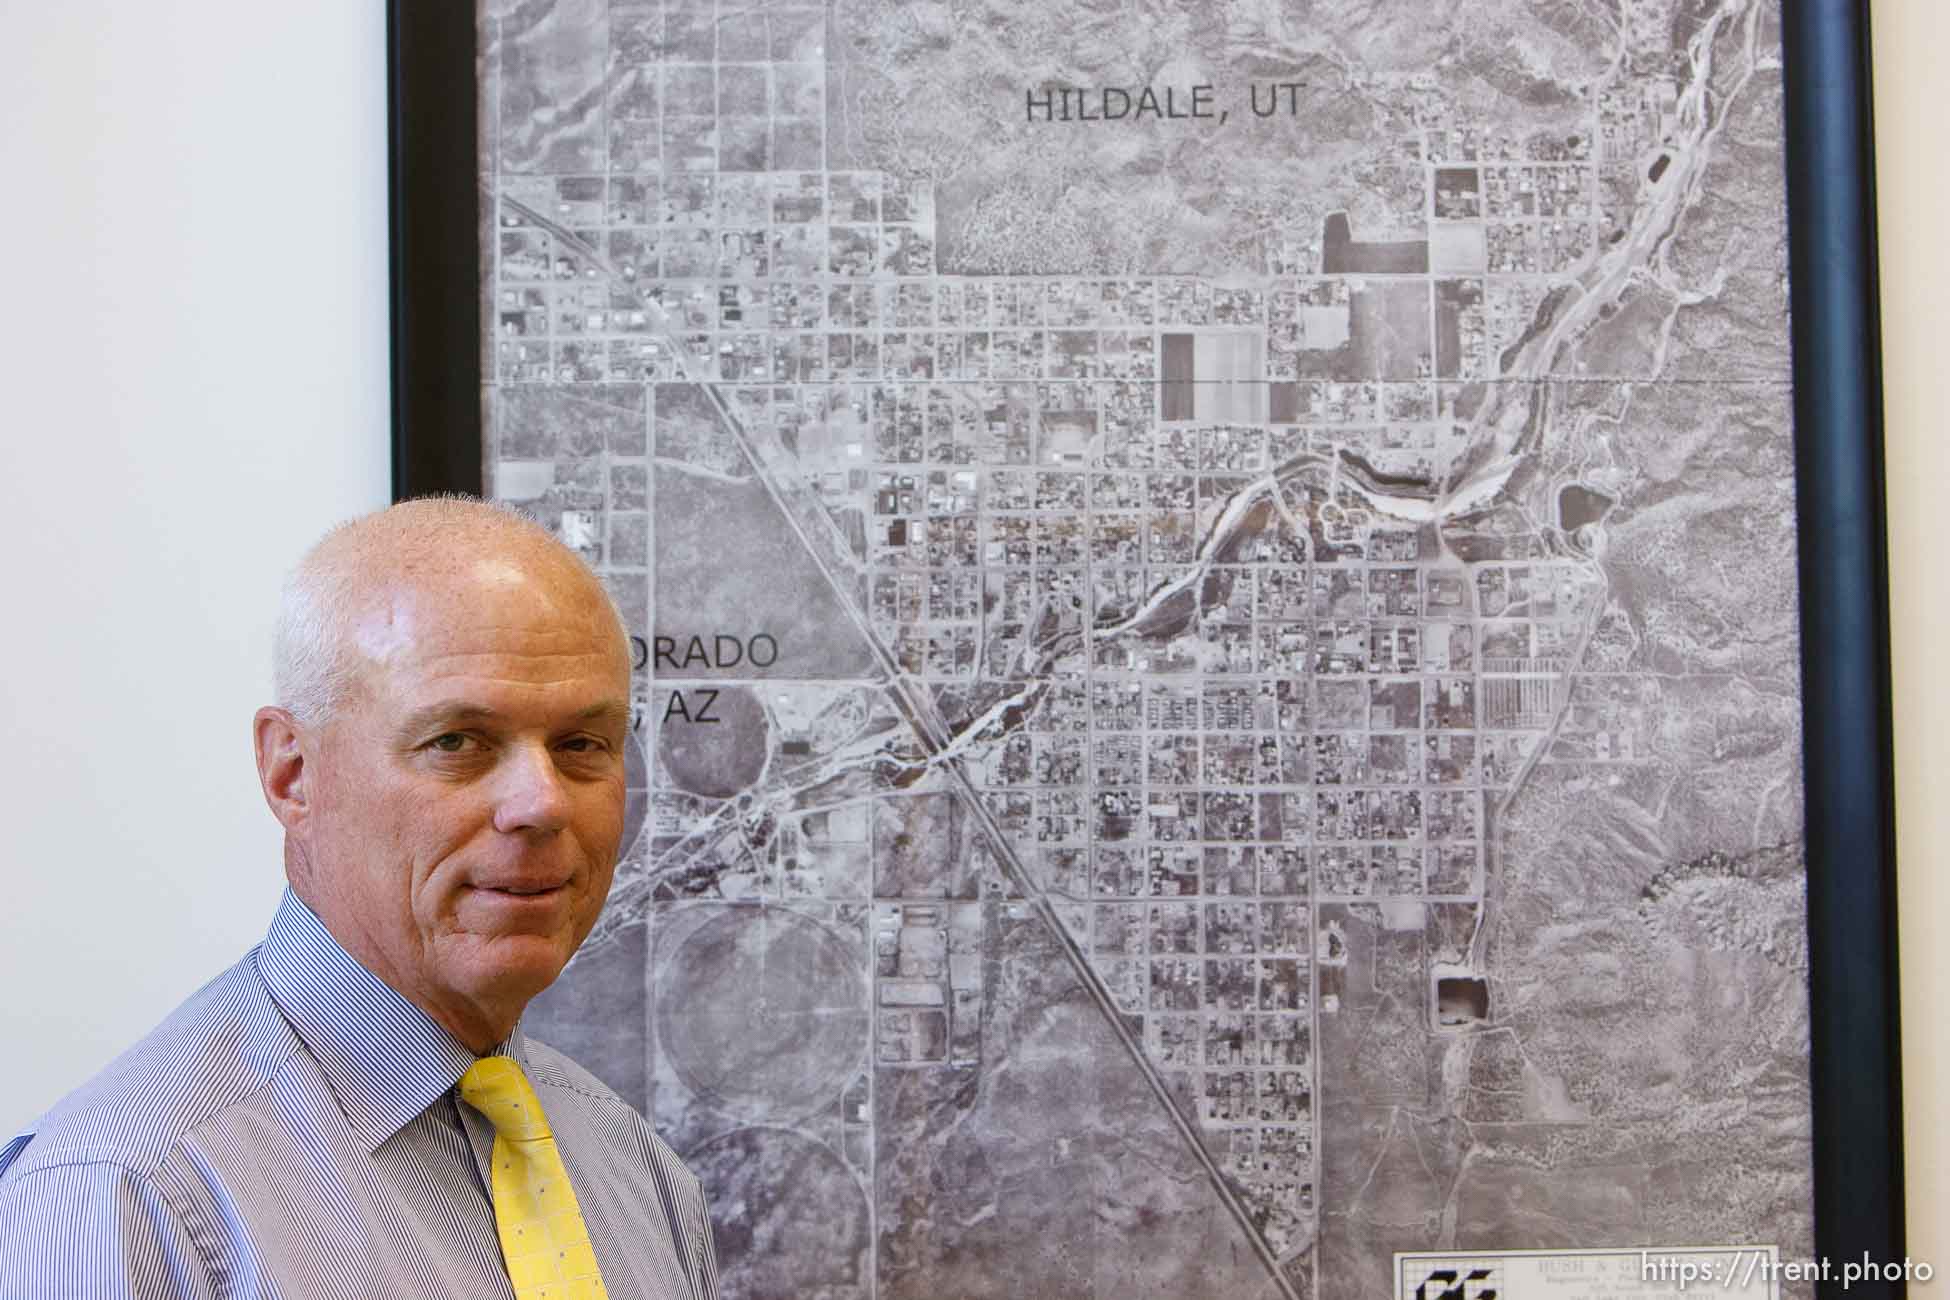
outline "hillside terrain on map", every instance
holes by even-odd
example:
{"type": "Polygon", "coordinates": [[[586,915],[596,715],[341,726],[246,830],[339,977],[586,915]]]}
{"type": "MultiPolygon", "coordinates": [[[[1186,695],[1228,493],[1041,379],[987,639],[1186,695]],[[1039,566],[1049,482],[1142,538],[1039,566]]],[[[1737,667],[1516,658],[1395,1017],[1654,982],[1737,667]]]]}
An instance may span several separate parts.
{"type": "Polygon", "coordinates": [[[538,517],[603,573],[639,646],[629,843],[599,932],[528,1021],[643,1108],[707,1184],[729,1298],[1389,1296],[1392,1251],[1760,1243],[1811,1253],[1808,1045],[1779,26],[1772,0],[1352,0],[1243,4],[486,1],[479,16],[488,492],[538,517]]]}

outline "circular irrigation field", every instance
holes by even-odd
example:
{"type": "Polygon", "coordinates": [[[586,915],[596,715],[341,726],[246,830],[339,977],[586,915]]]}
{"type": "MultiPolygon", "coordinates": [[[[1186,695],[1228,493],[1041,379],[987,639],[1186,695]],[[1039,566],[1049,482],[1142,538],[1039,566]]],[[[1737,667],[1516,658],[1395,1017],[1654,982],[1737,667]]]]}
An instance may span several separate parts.
{"type": "Polygon", "coordinates": [[[807,1113],[834,1101],[850,1078],[867,1064],[870,1025],[863,957],[852,946],[813,919],[778,907],[728,906],[681,940],[659,971],[655,1020],[660,1049],[686,1087],[722,1113],[746,1119],[781,1118],[807,1113]]]}
{"type": "Polygon", "coordinates": [[[720,1135],[685,1153],[686,1162],[712,1190],[711,1207],[725,1294],[759,1297],[858,1293],[872,1247],[867,1196],[856,1175],[830,1147],[788,1129],[749,1126],[720,1135]]]}
{"type": "Polygon", "coordinates": [[[771,724],[757,693],[747,686],[673,690],[659,700],[658,756],[662,768],[672,782],[687,792],[710,798],[731,798],[751,787],[763,775],[770,753],[771,724]]]}

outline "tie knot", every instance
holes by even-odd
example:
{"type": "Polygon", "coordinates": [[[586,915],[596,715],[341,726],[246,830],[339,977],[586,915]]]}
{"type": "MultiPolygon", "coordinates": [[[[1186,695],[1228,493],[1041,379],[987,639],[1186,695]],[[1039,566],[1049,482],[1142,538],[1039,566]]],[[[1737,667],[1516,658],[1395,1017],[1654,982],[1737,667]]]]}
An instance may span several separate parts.
{"type": "Polygon", "coordinates": [[[498,1135],[511,1140],[547,1138],[552,1135],[538,1098],[518,1063],[506,1055],[479,1058],[465,1073],[459,1083],[460,1096],[491,1121],[498,1135]]]}

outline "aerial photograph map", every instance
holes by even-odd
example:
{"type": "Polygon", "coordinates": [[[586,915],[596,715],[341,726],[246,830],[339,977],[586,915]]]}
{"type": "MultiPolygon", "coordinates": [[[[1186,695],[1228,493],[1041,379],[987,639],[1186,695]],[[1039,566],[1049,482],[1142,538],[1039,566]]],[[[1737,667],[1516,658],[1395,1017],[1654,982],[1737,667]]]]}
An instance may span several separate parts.
{"type": "Polygon", "coordinates": [[[600,569],[630,625],[639,658],[628,833],[608,909],[586,948],[526,1021],[641,1107],[706,1183],[729,1300],[1393,1296],[1392,1252],[1759,1244],[1812,1254],[1801,749],[1778,0],[833,0],[823,4],[485,0],[478,11],[486,492],[533,514],[600,569]]]}

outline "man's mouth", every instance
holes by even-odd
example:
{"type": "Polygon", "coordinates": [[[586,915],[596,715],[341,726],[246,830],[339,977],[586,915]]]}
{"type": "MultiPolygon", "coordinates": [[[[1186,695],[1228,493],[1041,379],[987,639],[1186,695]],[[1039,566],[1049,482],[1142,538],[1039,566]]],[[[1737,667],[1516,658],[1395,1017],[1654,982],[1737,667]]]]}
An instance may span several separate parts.
{"type": "Polygon", "coordinates": [[[566,887],[566,882],[525,885],[496,885],[478,884],[473,887],[482,892],[520,898],[540,897],[555,893],[566,887]]]}

